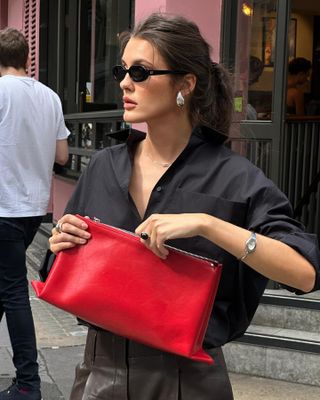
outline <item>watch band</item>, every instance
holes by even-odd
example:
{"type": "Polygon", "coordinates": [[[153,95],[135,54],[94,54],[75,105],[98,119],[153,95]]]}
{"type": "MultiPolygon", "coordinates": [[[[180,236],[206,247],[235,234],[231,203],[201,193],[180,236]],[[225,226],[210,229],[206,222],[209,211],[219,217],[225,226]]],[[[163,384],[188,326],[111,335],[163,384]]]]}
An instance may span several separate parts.
{"type": "Polygon", "coordinates": [[[249,254],[253,253],[256,249],[257,244],[257,240],[255,232],[251,232],[250,237],[246,240],[245,245],[244,254],[238,259],[241,261],[243,261],[249,254]]]}

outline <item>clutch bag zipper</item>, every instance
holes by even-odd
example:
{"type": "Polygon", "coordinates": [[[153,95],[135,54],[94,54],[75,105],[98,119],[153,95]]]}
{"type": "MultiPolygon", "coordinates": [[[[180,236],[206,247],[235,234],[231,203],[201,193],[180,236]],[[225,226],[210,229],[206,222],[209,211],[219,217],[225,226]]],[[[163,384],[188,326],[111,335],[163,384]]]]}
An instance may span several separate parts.
{"type": "MultiPolygon", "coordinates": [[[[180,249],[174,247],[166,244],[164,244],[165,247],[170,250],[198,259],[205,261],[210,263],[210,266],[214,268],[221,264],[217,261],[204,256],[197,255],[193,253],[180,249]]],[[[111,226],[113,229],[124,232],[130,235],[135,237],[139,237],[138,235],[130,231],[126,230],[122,228],[111,226]]],[[[110,227],[110,225],[109,225],[102,223],[100,219],[96,217],[92,217],[94,218],[90,219],[91,221],[110,227]]]]}

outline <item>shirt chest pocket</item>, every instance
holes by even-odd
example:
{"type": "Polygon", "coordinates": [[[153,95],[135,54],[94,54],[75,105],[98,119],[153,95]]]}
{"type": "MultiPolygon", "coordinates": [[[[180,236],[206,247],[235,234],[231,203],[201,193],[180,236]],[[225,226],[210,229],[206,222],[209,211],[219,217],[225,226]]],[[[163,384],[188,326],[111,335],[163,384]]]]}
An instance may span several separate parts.
{"type": "Polygon", "coordinates": [[[247,212],[247,204],[242,202],[237,202],[207,194],[187,191],[181,189],[177,189],[170,200],[166,213],[205,213],[216,217],[242,227],[245,227],[247,212]]]}

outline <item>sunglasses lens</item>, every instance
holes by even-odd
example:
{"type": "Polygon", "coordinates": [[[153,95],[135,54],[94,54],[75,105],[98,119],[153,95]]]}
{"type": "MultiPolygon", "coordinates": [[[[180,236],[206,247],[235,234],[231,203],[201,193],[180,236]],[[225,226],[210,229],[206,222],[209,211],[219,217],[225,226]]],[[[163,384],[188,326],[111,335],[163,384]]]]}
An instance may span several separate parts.
{"type": "Polygon", "coordinates": [[[113,76],[114,78],[117,82],[121,82],[124,78],[127,72],[127,71],[124,67],[120,66],[114,66],[112,72],[113,72],[113,76]]]}
{"type": "Polygon", "coordinates": [[[120,82],[124,79],[127,72],[129,73],[131,79],[135,82],[141,82],[147,79],[149,75],[149,71],[145,68],[142,66],[135,65],[131,66],[128,70],[123,67],[124,66],[118,65],[114,66],[112,70],[114,79],[118,82],[120,82]]]}
{"type": "Polygon", "coordinates": [[[129,69],[129,74],[133,81],[137,82],[141,82],[147,79],[149,75],[148,72],[148,70],[141,66],[131,66],[129,69]]]}

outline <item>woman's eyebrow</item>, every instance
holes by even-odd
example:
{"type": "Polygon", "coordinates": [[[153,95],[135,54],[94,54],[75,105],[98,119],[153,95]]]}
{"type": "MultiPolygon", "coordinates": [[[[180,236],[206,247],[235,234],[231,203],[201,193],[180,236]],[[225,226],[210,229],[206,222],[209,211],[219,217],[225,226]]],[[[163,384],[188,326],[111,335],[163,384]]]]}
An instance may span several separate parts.
{"type": "MultiPolygon", "coordinates": [[[[131,64],[131,65],[148,64],[150,66],[154,66],[152,65],[154,64],[149,61],[145,59],[141,58],[139,59],[135,59],[131,64]]],[[[125,66],[127,66],[127,63],[122,58],[122,64],[125,66]]]]}

